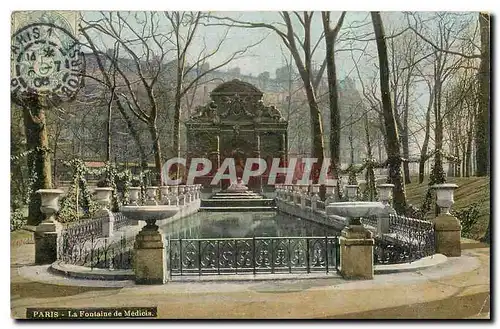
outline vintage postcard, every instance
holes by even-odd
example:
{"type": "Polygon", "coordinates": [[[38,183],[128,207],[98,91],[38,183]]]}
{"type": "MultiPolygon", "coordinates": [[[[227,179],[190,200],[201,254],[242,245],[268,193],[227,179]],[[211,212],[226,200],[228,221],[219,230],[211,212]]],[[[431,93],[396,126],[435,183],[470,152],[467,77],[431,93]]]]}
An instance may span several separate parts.
{"type": "Polygon", "coordinates": [[[184,319],[490,319],[490,13],[482,12],[240,11],[14,11],[11,16],[10,73],[10,158],[11,316],[15,319],[57,320],[184,319]]]}

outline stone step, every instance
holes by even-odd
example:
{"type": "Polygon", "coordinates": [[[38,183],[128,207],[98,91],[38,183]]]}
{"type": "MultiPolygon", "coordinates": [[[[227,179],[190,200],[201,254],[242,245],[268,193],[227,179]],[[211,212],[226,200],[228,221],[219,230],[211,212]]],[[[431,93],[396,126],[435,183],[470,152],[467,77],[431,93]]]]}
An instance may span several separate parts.
{"type": "Polygon", "coordinates": [[[252,192],[233,193],[231,193],[223,192],[219,192],[213,195],[214,196],[249,196],[260,196],[260,194],[252,192]]]}
{"type": "Polygon", "coordinates": [[[274,206],[245,206],[227,207],[229,206],[221,207],[212,207],[208,206],[210,207],[200,207],[198,211],[216,212],[247,212],[268,211],[276,211],[276,207],[274,206]]]}
{"type": "Polygon", "coordinates": [[[262,199],[263,197],[264,196],[256,195],[248,195],[244,196],[240,195],[234,196],[233,195],[229,196],[223,196],[215,195],[210,198],[215,199],[262,199]]]}
{"type": "Polygon", "coordinates": [[[209,199],[201,200],[201,207],[251,207],[274,206],[274,199],[267,199],[262,198],[258,199],[209,199]]]}

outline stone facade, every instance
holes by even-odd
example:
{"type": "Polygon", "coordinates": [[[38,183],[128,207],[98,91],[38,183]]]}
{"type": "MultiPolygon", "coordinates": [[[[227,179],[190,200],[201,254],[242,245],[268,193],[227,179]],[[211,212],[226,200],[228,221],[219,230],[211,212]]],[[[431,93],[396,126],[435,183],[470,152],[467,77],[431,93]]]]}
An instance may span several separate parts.
{"type": "MultiPolygon", "coordinates": [[[[275,106],[265,106],[262,100],[263,93],[253,85],[237,80],[233,80],[217,86],[211,93],[211,100],[208,104],[198,107],[195,114],[186,122],[188,147],[187,154],[189,167],[189,159],[196,157],[206,157],[212,161],[212,171],[204,177],[197,178],[196,183],[200,183],[206,186],[210,183],[218,168],[225,158],[235,158],[236,175],[241,178],[247,157],[262,158],[267,160],[269,169],[272,158],[280,157],[284,163],[287,159],[287,124],[280,112],[275,106]]],[[[260,177],[251,177],[250,181],[245,183],[251,188],[260,187],[262,178],[264,185],[267,180],[266,172],[260,177]]],[[[221,188],[229,186],[230,181],[223,181],[221,188]]]]}

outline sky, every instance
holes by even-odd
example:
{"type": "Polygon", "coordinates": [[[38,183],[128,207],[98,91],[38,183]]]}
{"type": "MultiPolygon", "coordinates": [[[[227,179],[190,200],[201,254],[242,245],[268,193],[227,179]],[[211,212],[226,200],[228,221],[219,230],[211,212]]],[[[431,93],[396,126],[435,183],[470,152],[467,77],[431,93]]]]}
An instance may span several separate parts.
{"type": "MultiPolygon", "coordinates": [[[[270,72],[271,77],[275,77],[275,70],[284,65],[289,58],[289,53],[282,41],[276,33],[265,28],[251,29],[231,27],[223,44],[217,53],[209,61],[211,66],[215,66],[236,52],[263,39],[261,43],[248,50],[245,55],[227,65],[225,69],[237,67],[241,69],[242,74],[248,74],[257,75],[265,71],[270,72]]],[[[214,49],[223,37],[227,30],[226,26],[200,26],[197,35],[190,50],[191,56],[198,55],[206,43],[207,49],[214,49]]],[[[283,22],[278,12],[263,11],[259,12],[212,12],[220,17],[226,16],[243,21],[271,23],[276,26],[283,22]]],[[[339,78],[343,78],[351,72],[353,67],[350,52],[338,53],[337,61],[339,78]]],[[[362,20],[369,24],[369,12],[348,12],[343,27],[355,24],[362,20]]],[[[314,43],[320,36],[323,30],[320,12],[316,12],[313,18],[311,34],[314,43]]],[[[313,59],[320,64],[324,58],[324,42],[322,39],[313,59]]],[[[96,19],[101,15],[96,12],[89,12],[84,14],[87,19],[96,19]]],[[[341,12],[332,12],[332,22],[336,22],[341,12]]],[[[294,19],[297,33],[301,32],[298,22],[294,19]]],[[[371,29],[371,25],[368,24],[364,30],[371,29]]],[[[164,24],[169,25],[166,19],[164,24]]]]}

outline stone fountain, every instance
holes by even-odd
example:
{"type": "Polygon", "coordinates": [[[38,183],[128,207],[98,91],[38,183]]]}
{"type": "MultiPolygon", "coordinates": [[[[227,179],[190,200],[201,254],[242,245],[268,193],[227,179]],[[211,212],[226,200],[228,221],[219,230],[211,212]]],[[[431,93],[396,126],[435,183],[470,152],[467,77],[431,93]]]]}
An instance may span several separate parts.
{"type": "Polygon", "coordinates": [[[375,216],[388,218],[390,213],[395,212],[390,205],[380,202],[368,202],[353,201],[349,202],[338,202],[330,203],[326,208],[328,214],[333,214],[348,218],[348,224],[342,231],[339,239],[340,247],[341,267],[340,271],[343,276],[347,278],[354,278],[373,279],[373,248],[374,244],[373,233],[362,225],[360,219],[363,217],[375,216]]]}
{"type": "Polygon", "coordinates": [[[176,205],[158,205],[153,202],[156,189],[151,188],[146,205],[130,205],[121,207],[121,211],[123,215],[132,220],[141,220],[147,223],[137,235],[134,246],[134,267],[136,278],[136,283],[141,284],[162,284],[166,282],[166,260],[164,240],[163,234],[159,230],[155,221],[172,217],[179,212],[180,207],[176,205]]]}

